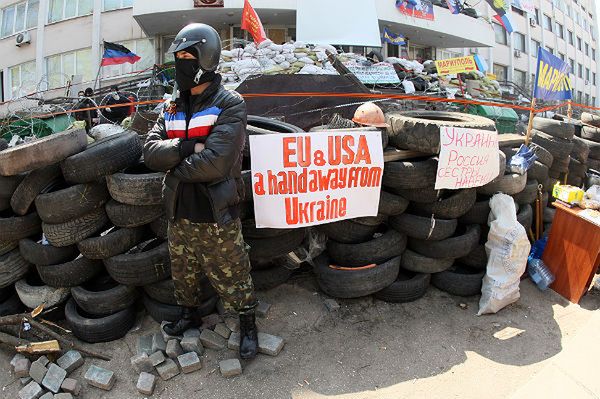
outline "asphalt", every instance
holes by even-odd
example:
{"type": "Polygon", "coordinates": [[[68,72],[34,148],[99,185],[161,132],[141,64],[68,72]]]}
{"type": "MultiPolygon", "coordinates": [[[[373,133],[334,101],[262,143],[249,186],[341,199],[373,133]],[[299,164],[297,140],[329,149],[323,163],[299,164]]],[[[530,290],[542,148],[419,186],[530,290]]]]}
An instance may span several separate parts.
{"type": "MultiPolygon", "coordinates": [[[[303,275],[275,289],[259,295],[262,300],[273,304],[266,319],[259,319],[259,330],[285,338],[286,346],[277,358],[262,355],[250,362],[243,362],[243,375],[228,379],[221,377],[217,361],[237,357],[233,351],[205,351],[202,370],[189,375],[181,374],[168,381],[159,381],[152,398],[287,398],[300,399],[335,398],[519,398],[600,398],[600,380],[597,366],[600,353],[597,335],[600,330],[600,291],[593,290],[577,305],[568,302],[552,291],[540,291],[527,279],[521,283],[521,300],[494,315],[476,316],[479,297],[461,298],[449,295],[432,287],[423,299],[407,304],[389,304],[370,298],[339,301],[341,309],[330,313],[323,304],[324,297],[319,291],[312,276],[303,275]]],[[[87,359],[85,365],[73,373],[85,386],[80,398],[143,398],[135,389],[137,375],[128,361],[135,351],[137,337],[158,330],[158,325],[147,316],[141,316],[138,325],[123,340],[91,346],[96,350],[111,355],[111,362],[87,359]],[[116,372],[117,382],[109,393],[84,384],[83,373],[92,363],[116,372]]],[[[21,384],[10,372],[9,362],[13,355],[8,347],[0,349],[0,383],[3,398],[16,398],[21,384]]]]}

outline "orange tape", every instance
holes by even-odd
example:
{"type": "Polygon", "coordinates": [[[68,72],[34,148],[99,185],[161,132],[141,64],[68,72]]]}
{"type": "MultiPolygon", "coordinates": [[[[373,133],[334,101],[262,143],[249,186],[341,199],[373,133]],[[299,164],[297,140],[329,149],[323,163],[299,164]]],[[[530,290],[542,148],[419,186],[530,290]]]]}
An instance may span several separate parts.
{"type": "Polygon", "coordinates": [[[376,264],[372,264],[368,265],[359,267],[342,267],[333,265],[329,265],[329,268],[336,270],[345,271],[353,271],[362,270],[371,269],[377,266],[376,264]]]}

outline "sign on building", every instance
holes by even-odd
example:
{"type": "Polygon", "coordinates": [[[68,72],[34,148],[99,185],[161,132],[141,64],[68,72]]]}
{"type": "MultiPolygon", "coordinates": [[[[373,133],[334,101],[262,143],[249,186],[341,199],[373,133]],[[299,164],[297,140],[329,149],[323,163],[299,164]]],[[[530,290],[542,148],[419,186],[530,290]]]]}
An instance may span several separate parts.
{"type": "Polygon", "coordinates": [[[435,61],[436,69],[437,67],[438,74],[442,75],[464,73],[475,71],[477,70],[477,64],[473,56],[463,56],[465,57],[460,57],[441,60],[435,61]]]}
{"type": "Polygon", "coordinates": [[[392,64],[386,63],[379,63],[371,65],[364,65],[356,63],[350,63],[344,65],[364,84],[399,84],[400,80],[392,64]]]}

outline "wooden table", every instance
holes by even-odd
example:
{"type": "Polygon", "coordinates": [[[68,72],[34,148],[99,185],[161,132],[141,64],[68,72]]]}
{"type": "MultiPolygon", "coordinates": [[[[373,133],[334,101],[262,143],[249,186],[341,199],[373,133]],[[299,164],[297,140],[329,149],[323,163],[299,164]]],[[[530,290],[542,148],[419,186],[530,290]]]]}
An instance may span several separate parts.
{"type": "Polygon", "coordinates": [[[583,295],[587,292],[596,271],[600,265],[600,227],[578,215],[583,210],[577,207],[571,209],[559,203],[555,202],[556,211],[548,241],[542,259],[555,276],[555,281],[550,287],[559,294],[577,304],[583,295]]]}

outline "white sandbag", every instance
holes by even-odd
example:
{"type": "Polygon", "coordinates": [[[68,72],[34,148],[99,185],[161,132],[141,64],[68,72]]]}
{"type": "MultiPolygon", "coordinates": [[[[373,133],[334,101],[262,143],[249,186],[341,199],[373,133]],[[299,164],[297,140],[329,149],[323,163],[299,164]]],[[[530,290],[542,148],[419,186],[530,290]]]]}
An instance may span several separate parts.
{"type": "Polygon", "coordinates": [[[336,48],[334,46],[330,45],[317,45],[314,50],[317,51],[321,51],[326,52],[328,51],[334,54],[338,53],[337,52],[336,48]]]}
{"type": "Polygon", "coordinates": [[[266,70],[266,69],[270,69],[276,65],[277,65],[275,61],[274,61],[270,58],[259,58],[258,61],[260,64],[261,69],[266,70]]]}
{"type": "Polygon", "coordinates": [[[284,56],[286,61],[293,63],[297,61],[298,60],[296,56],[292,53],[288,54],[285,54],[284,56]]]}
{"type": "Polygon", "coordinates": [[[272,40],[268,39],[267,39],[263,41],[256,47],[259,49],[263,49],[267,48],[273,44],[272,40]]]}
{"type": "Polygon", "coordinates": [[[233,55],[232,51],[228,50],[222,50],[221,55],[223,57],[232,58],[233,56],[233,55]]]}
{"type": "Polygon", "coordinates": [[[506,306],[518,300],[520,296],[519,286],[520,278],[525,271],[528,257],[531,247],[525,229],[517,220],[515,204],[513,198],[505,194],[495,194],[490,201],[491,212],[488,220],[490,229],[485,247],[488,255],[488,261],[482,287],[482,295],[480,299],[478,315],[497,312],[506,306]]]}
{"type": "Polygon", "coordinates": [[[298,61],[302,62],[306,64],[315,64],[315,61],[312,59],[308,57],[300,57],[302,58],[298,58],[298,61]]]}
{"type": "Polygon", "coordinates": [[[239,71],[245,69],[260,69],[261,65],[258,60],[257,60],[253,58],[251,59],[243,59],[235,62],[232,68],[234,72],[238,73],[239,75],[239,71]]]}
{"type": "Polygon", "coordinates": [[[290,68],[291,66],[290,62],[286,61],[284,61],[280,63],[280,67],[285,70],[290,68]]]}
{"type": "Polygon", "coordinates": [[[273,59],[273,61],[279,64],[280,64],[286,61],[286,59],[284,55],[278,54],[273,59]]]}
{"type": "Polygon", "coordinates": [[[308,55],[308,53],[306,52],[295,52],[294,55],[299,59],[304,58],[302,57],[307,57],[308,55]]]}
{"type": "Polygon", "coordinates": [[[277,53],[281,53],[283,50],[283,45],[273,44],[271,44],[268,48],[277,53]]]}
{"type": "Polygon", "coordinates": [[[328,57],[325,52],[322,52],[320,51],[315,53],[316,56],[318,61],[322,61],[321,62],[328,59],[328,57]]]}
{"type": "Polygon", "coordinates": [[[270,58],[276,54],[270,49],[268,48],[262,48],[264,49],[259,49],[255,54],[255,55],[257,58],[266,57],[270,58]]]}
{"type": "Polygon", "coordinates": [[[105,124],[101,124],[93,127],[90,131],[89,135],[96,140],[99,140],[114,135],[123,133],[125,130],[124,128],[118,125],[114,125],[109,123],[105,124]]]}
{"type": "Polygon", "coordinates": [[[306,43],[298,41],[297,41],[293,43],[294,47],[297,49],[302,48],[306,48],[306,43]]]}
{"type": "Polygon", "coordinates": [[[236,48],[230,51],[232,58],[240,58],[242,57],[244,53],[244,49],[242,48],[236,48]]]}
{"type": "Polygon", "coordinates": [[[292,52],[296,49],[295,48],[294,44],[290,43],[285,43],[287,44],[282,45],[282,50],[284,53],[288,52],[292,52]]]}

